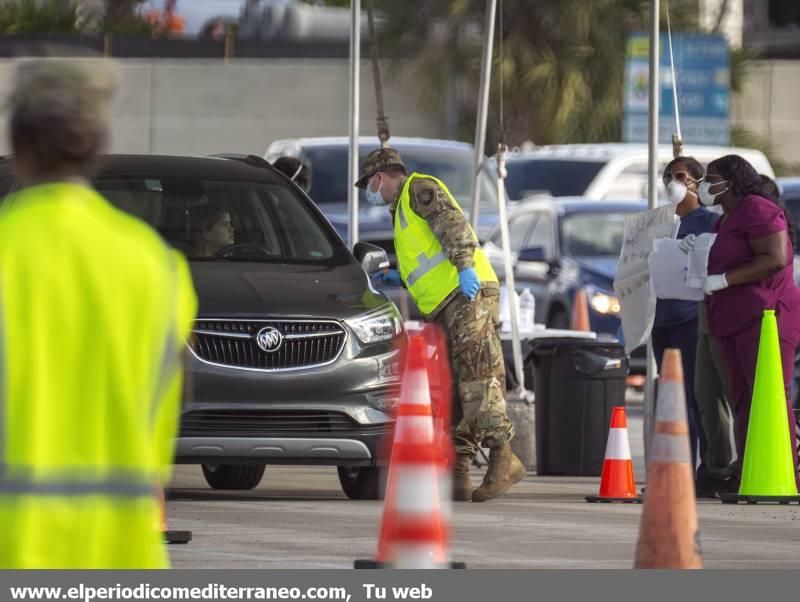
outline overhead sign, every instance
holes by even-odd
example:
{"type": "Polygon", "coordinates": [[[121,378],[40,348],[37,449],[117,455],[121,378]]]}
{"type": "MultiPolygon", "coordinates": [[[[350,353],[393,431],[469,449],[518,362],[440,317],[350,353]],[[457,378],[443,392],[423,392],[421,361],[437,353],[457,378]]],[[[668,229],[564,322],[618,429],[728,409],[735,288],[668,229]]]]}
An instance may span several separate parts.
{"type": "MultiPolygon", "coordinates": [[[[673,49],[682,135],[685,143],[728,146],[730,142],[730,51],[726,40],[721,34],[673,34],[673,49]]],[[[628,38],[624,98],[625,113],[622,138],[627,142],[646,142],[648,137],[649,40],[648,34],[633,34],[628,38]]],[[[662,33],[660,49],[661,78],[659,140],[668,144],[676,131],[668,37],[662,33]]]]}

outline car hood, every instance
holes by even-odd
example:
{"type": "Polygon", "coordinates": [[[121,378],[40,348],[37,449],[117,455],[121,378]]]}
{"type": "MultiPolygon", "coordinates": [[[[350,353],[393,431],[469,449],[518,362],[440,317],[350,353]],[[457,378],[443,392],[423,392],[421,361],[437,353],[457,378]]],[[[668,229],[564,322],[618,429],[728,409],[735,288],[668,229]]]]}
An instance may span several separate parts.
{"type": "Polygon", "coordinates": [[[236,318],[284,317],[346,319],[361,314],[386,302],[386,297],[370,288],[365,274],[357,264],[334,267],[228,262],[195,262],[190,264],[199,303],[199,317],[236,318]]]}
{"type": "Polygon", "coordinates": [[[598,286],[611,288],[617,271],[618,257],[574,257],[573,259],[584,274],[584,279],[598,286]]]}

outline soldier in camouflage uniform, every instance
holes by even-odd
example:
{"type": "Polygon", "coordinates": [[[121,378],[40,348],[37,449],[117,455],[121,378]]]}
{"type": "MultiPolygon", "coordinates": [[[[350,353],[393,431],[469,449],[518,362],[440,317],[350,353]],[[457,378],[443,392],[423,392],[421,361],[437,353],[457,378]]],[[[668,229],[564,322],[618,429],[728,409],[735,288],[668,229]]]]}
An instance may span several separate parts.
{"type": "MultiPolygon", "coordinates": [[[[395,150],[387,148],[374,151],[365,158],[356,186],[365,189],[368,202],[389,204],[394,220],[398,219],[398,206],[406,193],[411,211],[424,220],[431,235],[438,241],[447,259],[458,271],[458,278],[447,284],[436,283],[437,289],[444,291],[443,299],[429,312],[422,312],[426,319],[444,328],[448,341],[455,400],[453,404],[454,438],[457,460],[454,472],[454,500],[481,502],[503,495],[511,486],[525,477],[526,470],[509,446],[514,431],[506,412],[505,391],[505,369],[499,334],[499,287],[497,279],[482,251],[464,213],[441,182],[429,176],[407,173],[401,158],[395,150]],[[473,492],[468,469],[480,445],[490,448],[490,463],[482,484],[473,492]],[[478,268],[484,276],[478,279],[475,260],[483,260],[478,268]]],[[[400,274],[391,269],[383,279],[390,283],[400,283],[400,274]]],[[[400,257],[404,242],[395,238],[395,246],[400,257]]]]}

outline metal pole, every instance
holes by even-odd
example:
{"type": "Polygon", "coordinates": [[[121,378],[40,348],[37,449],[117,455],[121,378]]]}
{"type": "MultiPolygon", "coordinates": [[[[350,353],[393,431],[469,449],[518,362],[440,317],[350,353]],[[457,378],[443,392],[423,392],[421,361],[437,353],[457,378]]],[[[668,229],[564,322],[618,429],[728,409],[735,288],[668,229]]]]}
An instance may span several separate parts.
{"type": "Polygon", "coordinates": [[[498,147],[497,160],[498,177],[497,181],[498,193],[498,204],[506,286],[508,302],[510,313],[512,332],[512,352],[516,379],[518,384],[517,391],[521,395],[524,391],[524,378],[519,327],[519,317],[517,311],[517,305],[515,301],[515,281],[511,255],[511,249],[506,206],[506,198],[504,181],[507,174],[506,169],[506,162],[507,146],[501,143],[498,147]]]}
{"type": "Polygon", "coordinates": [[[352,17],[351,21],[350,60],[349,132],[350,138],[348,171],[350,184],[348,191],[348,242],[351,249],[358,241],[358,190],[351,184],[358,179],[359,171],[359,131],[360,109],[360,59],[361,55],[360,40],[360,0],[351,0],[352,17]]]}
{"type": "Polygon", "coordinates": [[[374,13],[373,0],[368,0],[368,28],[370,37],[371,47],[373,76],[375,90],[377,114],[376,123],[377,125],[378,137],[381,143],[381,148],[387,148],[389,143],[390,133],[387,116],[385,115],[381,73],[379,62],[379,54],[377,37],[374,22],[374,13]]]}
{"type": "Polygon", "coordinates": [[[484,51],[482,61],[479,94],[478,117],[476,127],[474,168],[472,193],[471,222],[473,229],[477,232],[479,217],[480,191],[480,174],[483,164],[486,135],[491,76],[491,68],[495,27],[497,0],[487,0],[485,23],[484,51]]]}
{"type": "MultiPolygon", "coordinates": [[[[653,210],[657,207],[658,183],[659,104],[660,82],[660,59],[659,55],[660,33],[660,0],[651,0],[651,25],[649,50],[650,54],[649,75],[649,109],[648,154],[648,207],[653,210]]],[[[648,341],[647,348],[647,367],[645,387],[644,416],[644,423],[643,427],[645,450],[645,462],[649,464],[650,452],[650,446],[655,410],[655,365],[652,341],[648,341]]]]}

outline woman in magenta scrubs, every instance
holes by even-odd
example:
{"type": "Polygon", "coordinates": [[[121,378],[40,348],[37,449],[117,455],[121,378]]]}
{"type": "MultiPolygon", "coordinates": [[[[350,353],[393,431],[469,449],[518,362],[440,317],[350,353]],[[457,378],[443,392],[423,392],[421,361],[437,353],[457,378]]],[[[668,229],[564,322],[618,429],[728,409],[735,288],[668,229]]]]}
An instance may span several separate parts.
{"type": "MultiPolygon", "coordinates": [[[[772,201],[761,196],[762,185],[759,173],[744,159],[735,155],[729,155],[709,163],[706,177],[699,187],[699,198],[704,205],[719,204],[725,212],[713,229],[718,235],[710,253],[705,288],[710,331],[719,344],[731,383],[736,445],[740,466],[743,459],[753,390],[762,316],[765,309],[775,309],[777,317],[788,412],[792,454],[797,469],[796,440],[792,409],[788,391],[792,376],[795,352],[800,342],[800,292],[793,279],[793,251],[783,210],[772,201]]],[[[738,479],[731,479],[731,489],[738,489],[738,479]]]]}

